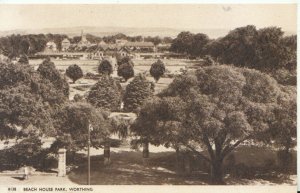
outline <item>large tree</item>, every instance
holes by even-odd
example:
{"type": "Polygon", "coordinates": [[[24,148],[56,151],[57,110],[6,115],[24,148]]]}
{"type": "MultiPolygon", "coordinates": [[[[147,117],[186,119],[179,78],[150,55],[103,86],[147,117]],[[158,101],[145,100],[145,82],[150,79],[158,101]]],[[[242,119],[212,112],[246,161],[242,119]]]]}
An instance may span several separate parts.
{"type": "Polygon", "coordinates": [[[88,94],[87,99],[87,101],[91,103],[93,105],[100,108],[105,109],[112,111],[117,111],[120,109],[121,105],[121,95],[122,89],[120,83],[111,77],[107,75],[103,75],[99,80],[91,89],[88,94]]]}
{"type": "Polygon", "coordinates": [[[125,93],[123,98],[124,104],[124,110],[130,112],[134,111],[143,104],[144,101],[153,95],[154,89],[153,83],[149,82],[143,74],[139,74],[127,85],[125,93]]]}
{"type": "Polygon", "coordinates": [[[1,81],[0,90],[0,132],[1,139],[12,137],[21,137],[31,135],[53,135],[55,130],[53,116],[60,107],[67,99],[62,91],[56,88],[54,84],[47,79],[46,79],[38,73],[31,67],[27,65],[0,63],[0,83],[1,81]]]}
{"type": "Polygon", "coordinates": [[[288,69],[293,63],[290,61],[295,61],[296,55],[296,36],[284,36],[284,32],[279,27],[270,27],[258,29],[252,25],[237,28],[231,31],[224,37],[211,41],[207,44],[205,49],[207,53],[215,58],[219,62],[225,64],[234,64],[235,66],[253,68],[269,73],[275,70],[282,69],[288,69]]]}
{"type": "Polygon", "coordinates": [[[82,149],[86,149],[88,142],[88,130],[90,129],[91,146],[97,148],[103,147],[103,143],[109,135],[112,128],[109,120],[108,119],[108,113],[98,108],[98,109],[94,107],[90,104],[85,102],[71,102],[66,104],[57,115],[57,118],[59,122],[57,132],[57,140],[53,146],[54,148],[64,147],[71,151],[77,151],[82,149]]]}
{"type": "Polygon", "coordinates": [[[276,114],[274,109],[279,106],[278,99],[282,90],[276,81],[268,75],[259,72],[255,70],[243,69],[226,66],[212,66],[199,69],[197,72],[185,74],[178,77],[171,83],[167,89],[160,94],[160,98],[156,98],[144,105],[135,124],[133,130],[141,140],[146,140],[156,145],[162,144],[167,146],[171,146],[176,149],[183,147],[191,151],[209,163],[211,167],[211,176],[213,184],[223,184],[223,160],[237,147],[244,142],[251,140],[258,140],[263,141],[267,139],[274,120],[273,117],[276,114]],[[203,154],[203,149],[207,152],[203,154]]]}
{"type": "Polygon", "coordinates": [[[69,95],[69,85],[66,79],[56,68],[54,63],[48,58],[47,58],[40,64],[37,70],[41,76],[45,79],[49,80],[56,88],[58,90],[62,91],[67,98],[69,95]]]}

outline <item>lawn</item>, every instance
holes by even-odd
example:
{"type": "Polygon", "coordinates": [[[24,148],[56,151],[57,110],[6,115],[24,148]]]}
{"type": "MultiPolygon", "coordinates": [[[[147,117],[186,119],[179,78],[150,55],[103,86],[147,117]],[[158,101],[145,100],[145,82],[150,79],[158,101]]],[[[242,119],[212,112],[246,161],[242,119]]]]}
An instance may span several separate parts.
{"type": "MultiPolygon", "coordinates": [[[[79,65],[82,69],[84,74],[89,73],[97,74],[97,69],[99,62],[98,60],[59,60],[51,59],[55,64],[57,69],[64,73],[66,69],[67,69],[69,65],[75,64],[79,65]]],[[[180,71],[187,68],[185,67],[192,66],[199,61],[186,60],[170,59],[162,59],[166,66],[167,73],[172,74],[178,74],[182,72],[180,71]]],[[[72,80],[69,80],[70,88],[70,93],[69,97],[71,101],[75,94],[84,95],[90,89],[92,85],[96,83],[97,80],[93,80],[84,78],[82,78],[78,80],[77,79],[76,84],[72,84],[72,80]]],[[[149,71],[152,63],[153,63],[157,60],[151,59],[134,59],[133,61],[135,65],[134,68],[135,74],[142,73],[146,72],[147,79],[154,82],[154,78],[150,76],[149,71]]],[[[159,92],[165,88],[172,82],[173,78],[162,77],[155,85],[155,93],[159,92]]],[[[38,67],[38,65],[42,63],[42,59],[36,59],[28,61],[36,70],[38,67]]],[[[120,84],[125,88],[126,86],[133,78],[131,78],[125,83],[120,84]]],[[[118,77],[116,68],[111,76],[118,77]]]]}
{"type": "MultiPolygon", "coordinates": [[[[91,163],[91,185],[162,185],[166,184],[181,185],[186,185],[190,184],[195,185],[202,185],[209,184],[210,179],[207,166],[203,161],[194,159],[191,163],[191,168],[195,169],[189,174],[176,175],[176,153],[167,149],[161,152],[157,152],[157,151],[150,153],[150,157],[146,163],[143,159],[141,151],[125,150],[117,151],[112,150],[111,155],[111,164],[107,166],[103,165],[103,159],[102,155],[92,156],[91,163]]],[[[296,174],[294,173],[290,176],[279,173],[272,169],[268,170],[261,170],[262,168],[266,169],[265,163],[270,159],[276,159],[276,152],[268,148],[251,146],[242,146],[235,151],[236,163],[242,163],[250,167],[255,171],[255,176],[251,178],[236,177],[228,173],[225,176],[225,180],[227,184],[261,185],[264,184],[296,184],[296,174]],[[261,171],[265,171],[265,173],[261,173],[261,171]]],[[[71,171],[68,176],[71,181],[78,184],[86,184],[87,168],[86,162],[83,161],[79,167],[71,171]]],[[[296,161],[292,164],[296,167],[296,161]]],[[[296,154],[294,151],[294,161],[296,154]]]]}

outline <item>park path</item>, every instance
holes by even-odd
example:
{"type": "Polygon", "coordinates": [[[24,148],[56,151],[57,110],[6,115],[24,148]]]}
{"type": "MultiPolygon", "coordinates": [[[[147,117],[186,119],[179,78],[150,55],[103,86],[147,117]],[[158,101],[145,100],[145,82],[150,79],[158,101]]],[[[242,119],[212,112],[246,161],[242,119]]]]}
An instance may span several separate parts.
{"type": "Polygon", "coordinates": [[[8,186],[15,185],[51,185],[49,186],[58,185],[72,185],[76,184],[69,180],[70,179],[66,176],[67,177],[58,177],[54,175],[38,175],[30,176],[28,180],[23,180],[19,177],[15,177],[9,176],[0,175],[0,185],[8,186]]]}

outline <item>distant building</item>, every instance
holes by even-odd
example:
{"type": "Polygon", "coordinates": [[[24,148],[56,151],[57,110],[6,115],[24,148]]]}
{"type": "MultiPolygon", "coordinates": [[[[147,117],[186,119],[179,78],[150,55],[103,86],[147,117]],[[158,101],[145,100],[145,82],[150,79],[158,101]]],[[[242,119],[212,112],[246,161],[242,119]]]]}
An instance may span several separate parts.
{"type": "Polygon", "coordinates": [[[157,51],[162,52],[164,52],[169,51],[169,50],[171,46],[170,42],[169,44],[167,44],[161,43],[156,46],[157,47],[157,51]]]}
{"type": "Polygon", "coordinates": [[[124,39],[117,39],[116,42],[116,44],[120,46],[124,46],[128,41],[124,39]]]}
{"type": "Polygon", "coordinates": [[[103,51],[107,50],[108,46],[109,45],[102,40],[99,44],[98,42],[98,48],[102,51],[103,51]]]}
{"type": "Polygon", "coordinates": [[[104,56],[104,52],[99,50],[97,51],[93,53],[92,52],[91,58],[94,59],[102,59],[104,56]]]}
{"type": "Polygon", "coordinates": [[[84,47],[88,47],[92,44],[86,39],[86,35],[83,34],[83,30],[81,33],[81,40],[77,45],[77,46],[82,47],[86,46],[84,47]]]}
{"type": "Polygon", "coordinates": [[[66,38],[61,42],[62,51],[67,51],[69,48],[71,44],[69,40],[66,38]]]}
{"type": "Polygon", "coordinates": [[[140,52],[154,52],[155,50],[155,45],[151,42],[128,42],[124,44],[124,48],[125,48],[131,51],[140,52]]]}
{"type": "Polygon", "coordinates": [[[53,42],[55,41],[51,41],[47,42],[44,52],[56,52],[57,50],[57,45],[53,42]]]}

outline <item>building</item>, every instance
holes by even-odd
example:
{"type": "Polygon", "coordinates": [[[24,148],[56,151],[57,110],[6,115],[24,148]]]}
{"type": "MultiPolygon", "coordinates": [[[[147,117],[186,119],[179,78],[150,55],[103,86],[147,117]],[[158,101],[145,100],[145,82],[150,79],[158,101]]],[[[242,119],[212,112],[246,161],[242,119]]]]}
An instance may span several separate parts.
{"type": "Polygon", "coordinates": [[[99,44],[98,42],[98,48],[102,51],[103,51],[107,50],[108,46],[109,45],[102,40],[99,44]]]}
{"type": "Polygon", "coordinates": [[[157,51],[160,52],[168,52],[171,46],[171,44],[170,43],[166,44],[165,43],[161,43],[156,46],[157,47],[157,51]]]}
{"type": "Polygon", "coordinates": [[[104,52],[99,50],[97,50],[97,51],[92,53],[91,56],[92,59],[98,59],[98,60],[103,58],[104,56],[104,52]]]}
{"type": "Polygon", "coordinates": [[[61,45],[62,51],[67,51],[69,48],[71,44],[69,40],[66,38],[61,42],[61,45]]]}
{"type": "Polygon", "coordinates": [[[116,42],[116,44],[120,46],[124,46],[128,41],[124,39],[117,39],[116,42]]]}
{"type": "Polygon", "coordinates": [[[83,34],[83,30],[81,33],[81,40],[77,45],[77,46],[82,47],[88,47],[92,44],[86,39],[86,35],[83,34]]]}
{"type": "Polygon", "coordinates": [[[55,41],[51,41],[47,42],[44,52],[56,52],[57,50],[57,45],[53,42],[55,41]]]}
{"type": "Polygon", "coordinates": [[[124,44],[124,48],[125,48],[131,51],[138,52],[154,52],[155,50],[155,45],[151,42],[128,42],[124,44]]]}

